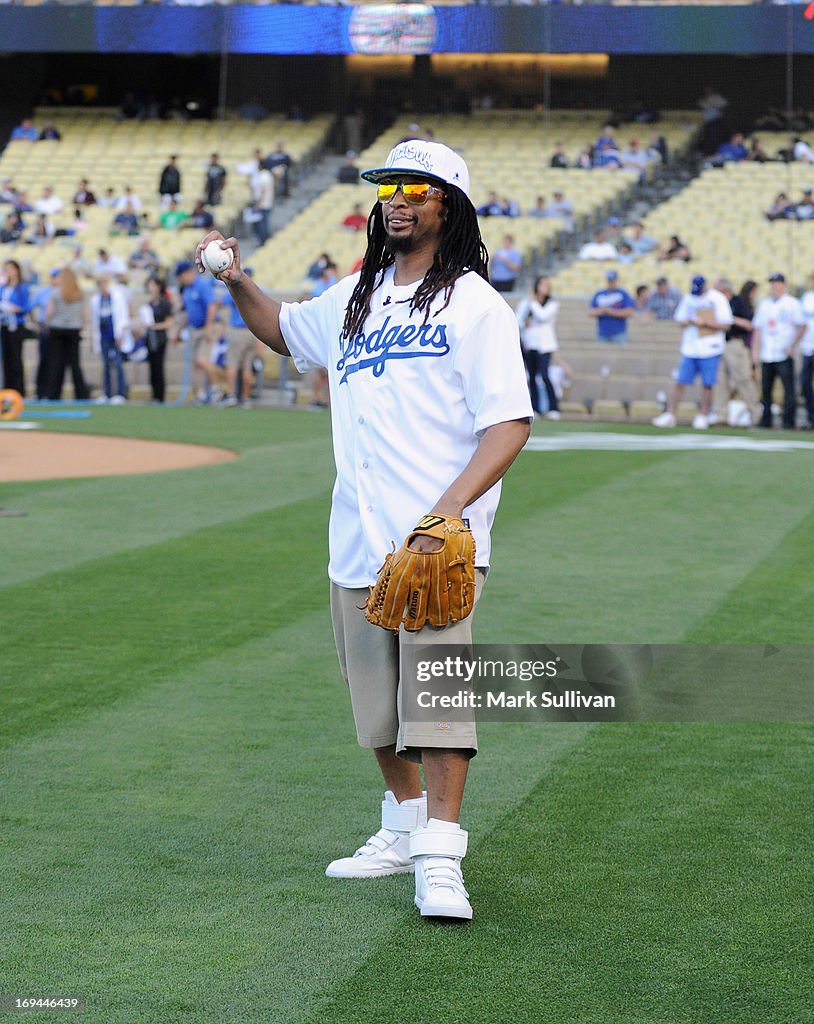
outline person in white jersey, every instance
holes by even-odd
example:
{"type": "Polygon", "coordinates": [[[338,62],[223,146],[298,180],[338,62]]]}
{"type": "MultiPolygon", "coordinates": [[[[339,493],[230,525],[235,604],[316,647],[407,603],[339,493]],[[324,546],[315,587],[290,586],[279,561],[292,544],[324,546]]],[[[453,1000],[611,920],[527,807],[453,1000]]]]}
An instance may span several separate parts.
{"type": "MultiPolygon", "coordinates": [[[[262,293],[242,271],[237,240],[221,241],[235,253],[233,265],[221,275],[252,333],[277,353],[292,356],[300,372],[322,367],[329,372],[336,477],[329,526],[329,567],[333,629],[342,670],[349,687],[359,744],[373,750],[386,786],[380,829],[352,855],[332,861],[325,873],[337,878],[366,878],[415,871],[415,903],[424,918],[470,919],[473,913],[460,869],[468,838],[458,820],[469,761],[478,748],[473,721],[414,722],[400,715],[400,659],[412,644],[469,642],[472,616],[443,628],[396,635],[366,621],[362,610],[386,553],[402,542],[424,513],[433,512],[467,519],[475,537],[477,577],[482,584],[490,559],[490,530],[499,500],[501,478],[528,439],[532,415],[514,312],[488,282],[488,258],[469,196],[469,174],[465,162],[444,144],[408,139],[391,150],[384,167],[364,172],[361,177],[377,185],[377,200],[369,216],[367,249],[360,272],[340,281],[311,302],[279,304],[262,293]]],[[[434,538],[418,538],[415,547],[428,551],[441,546],[434,538]]],[[[210,231],[197,248],[198,265],[202,247],[221,235],[210,231]]]]}
{"type": "Polygon", "coordinates": [[[725,335],[733,320],[730,304],[721,292],[709,286],[703,276],[697,275],[692,279],[691,292],[682,296],[673,318],[683,328],[680,351],[681,359],[674,389],[666,410],[651,422],[658,427],[676,427],[676,412],[686,387],[693,385],[697,377],[701,378],[703,390],[699,411],[692,420],[693,429],[706,429],[709,425],[709,417],[719,364],[726,343],[725,335]]]}
{"type": "Polygon", "coordinates": [[[785,276],[777,271],[769,276],[770,296],[762,300],[753,319],[754,331],[754,345],[758,352],[761,363],[761,377],[763,410],[760,427],[771,428],[773,424],[772,407],[772,395],[775,379],[779,377],[783,384],[784,396],[782,419],[783,428],[794,429],[796,417],[796,403],[794,375],[794,351],[806,331],[806,322],[800,301],[787,293],[785,276]]]}
{"type": "Polygon", "coordinates": [[[806,324],[806,331],[801,341],[802,366],[800,376],[802,392],[805,401],[808,429],[814,429],[814,273],[808,279],[808,288],[801,298],[801,305],[806,324]]]}

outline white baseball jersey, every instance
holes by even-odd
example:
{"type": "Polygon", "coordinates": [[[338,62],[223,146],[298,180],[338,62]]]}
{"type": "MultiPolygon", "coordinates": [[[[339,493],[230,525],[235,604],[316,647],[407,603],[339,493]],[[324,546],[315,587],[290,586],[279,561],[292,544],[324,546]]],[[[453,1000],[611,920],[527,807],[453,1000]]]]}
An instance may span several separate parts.
{"type": "Polygon", "coordinates": [[[781,362],[789,357],[789,351],[798,327],[806,322],[800,302],[791,295],[785,294],[778,299],[768,298],[761,301],[753,321],[754,327],[760,331],[760,361],[765,362],[781,362]]]}
{"type": "MultiPolygon", "coordinates": [[[[383,273],[362,332],[349,340],[341,337],[345,310],[359,275],[344,279],[317,298],[303,303],[283,304],[280,319],[281,332],[300,372],[325,366],[329,373],[336,477],[329,528],[329,575],[334,584],[357,589],[373,584],[386,552],[400,545],[421,516],[430,510],[468,463],[484,430],[502,421],[533,418],[514,314],[504,299],[472,271],[457,281],[448,307],[442,310],[443,292],[434,302],[427,323],[422,312],[410,314],[410,301],[419,283],[395,287],[393,267],[383,273]]],[[[478,566],[489,565],[491,527],[501,493],[499,482],[464,510],[475,537],[478,566]]]]}
{"type": "Polygon", "coordinates": [[[803,313],[807,326],[807,330],[801,341],[801,353],[807,356],[814,355],[814,291],[807,291],[800,300],[803,313]]]}
{"type": "MultiPolygon", "coordinates": [[[[684,294],[674,314],[675,321],[682,322],[696,319],[700,311],[707,310],[719,324],[732,324],[733,316],[729,302],[721,292],[715,289],[709,289],[699,296],[684,294]]],[[[693,358],[706,358],[721,354],[724,350],[726,342],[725,332],[701,333],[695,324],[690,323],[683,329],[680,351],[681,355],[693,358]]]]}

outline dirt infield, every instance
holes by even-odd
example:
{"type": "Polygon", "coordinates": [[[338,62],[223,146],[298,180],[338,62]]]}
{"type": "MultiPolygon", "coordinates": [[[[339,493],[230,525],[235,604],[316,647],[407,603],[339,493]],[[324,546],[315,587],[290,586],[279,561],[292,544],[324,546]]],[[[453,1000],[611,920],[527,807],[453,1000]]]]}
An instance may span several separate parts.
{"type": "Polygon", "coordinates": [[[236,453],[224,449],[198,445],[112,437],[35,431],[0,430],[0,482],[139,474],[199,467],[237,459],[236,453]]]}

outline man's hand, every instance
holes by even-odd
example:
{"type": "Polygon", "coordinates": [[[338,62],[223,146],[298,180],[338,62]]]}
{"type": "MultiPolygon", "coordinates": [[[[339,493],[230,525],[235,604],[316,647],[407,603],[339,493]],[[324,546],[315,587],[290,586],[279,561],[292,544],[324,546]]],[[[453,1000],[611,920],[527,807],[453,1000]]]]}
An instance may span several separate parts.
{"type": "Polygon", "coordinates": [[[197,246],[194,259],[196,267],[199,273],[204,273],[205,269],[201,260],[201,254],[208,244],[213,241],[219,241],[223,249],[231,249],[233,253],[233,261],[229,267],[214,276],[225,283],[239,281],[242,275],[242,271],[240,259],[239,244],[235,237],[225,238],[220,232],[212,230],[208,233],[197,246]]]}

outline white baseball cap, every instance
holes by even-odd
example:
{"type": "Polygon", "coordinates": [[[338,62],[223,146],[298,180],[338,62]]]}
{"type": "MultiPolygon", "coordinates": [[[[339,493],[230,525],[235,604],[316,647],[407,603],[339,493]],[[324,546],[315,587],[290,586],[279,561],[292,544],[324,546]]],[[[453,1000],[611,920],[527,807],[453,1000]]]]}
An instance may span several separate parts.
{"type": "Polygon", "coordinates": [[[421,140],[410,140],[401,143],[391,150],[384,167],[363,171],[360,177],[375,184],[399,174],[423,176],[448,185],[457,186],[468,198],[470,185],[469,173],[466,164],[462,158],[450,148],[440,143],[421,140]]]}

